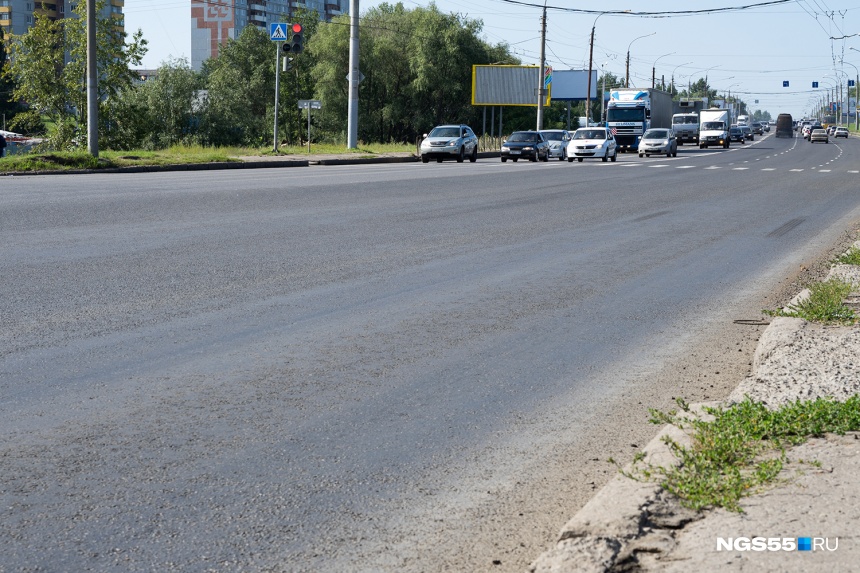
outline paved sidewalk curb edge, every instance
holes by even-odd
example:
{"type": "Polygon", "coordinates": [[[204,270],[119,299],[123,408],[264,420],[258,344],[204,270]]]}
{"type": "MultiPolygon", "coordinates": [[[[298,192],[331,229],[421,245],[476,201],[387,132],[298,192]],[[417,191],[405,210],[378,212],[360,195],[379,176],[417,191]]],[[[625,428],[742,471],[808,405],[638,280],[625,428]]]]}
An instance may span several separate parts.
{"type": "MultiPolygon", "coordinates": [[[[601,572],[620,566],[637,551],[665,551],[675,545],[674,539],[662,529],[676,529],[705,515],[684,508],[657,484],[636,481],[618,473],[562,527],[555,547],[542,553],[529,567],[528,573],[601,572]],[[667,514],[675,517],[669,522],[660,519],[667,514]]],[[[794,332],[803,328],[807,321],[797,318],[775,317],[761,335],[754,354],[752,370],[753,377],[768,355],[791,339],[794,332]]],[[[644,449],[646,463],[665,466],[677,465],[678,461],[663,440],[667,437],[684,446],[692,444],[689,435],[672,425],[665,425],[644,449]]],[[[810,293],[809,289],[802,289],[786,306],[794,305],[808,297],[810,293]]],[[[717,406],[720,402],[689,405],[693,411],[701,411],[702,406],[717,406]]],[[[627,464],[623,470],[630,471],[633,464],[627,464]]],[[[835,276],[832,268],[827,278],[835,276]]]]}

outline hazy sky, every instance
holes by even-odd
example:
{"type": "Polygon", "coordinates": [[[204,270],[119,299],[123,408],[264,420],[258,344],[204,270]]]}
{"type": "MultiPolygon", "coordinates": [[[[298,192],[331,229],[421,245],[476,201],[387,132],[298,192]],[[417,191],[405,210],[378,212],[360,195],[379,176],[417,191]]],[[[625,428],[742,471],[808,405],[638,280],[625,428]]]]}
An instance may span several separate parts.
{"type": "MultiPolygon", "coordinates": [[[[656,68],[657,82],[664,75],[668,83],[674,73],[676,84],[684,85],[707,75],[711,87],[738,94],[754,109],[767,110],[774,116],[782,111],[803,116],[825,95],[825,88],[856,77],[860,58],[860,30],[860,1],[806,0],[771,1],[768,5],[760,1],[697,0],[693,2],[613,0],[547,0],[547,28],[546,59],[556,69],[587,69],[591,28],[595,27],[593,68],[602,67],[618,76],[624,76],[628,48],[630,52],[631,87],[651,87],[652,68],[656,68]],[[705,10],[758,5],[744,10],[704,13],[705,10]],[[694,10],[701,13],[685,15],[678,10],[694,10]],[[631,10],[630,14],[614,15],[609,12],[631,10]],[[819,90],[812,89],[812,81],[819,81],[819,90]],[[579,14],[570,10],[594,11],[579,14]],[[667,12],[649,16],[643,13],[667,12]]],[[[490,43],[506,42],[523,62],[538,64],[540,49],[540,18],[544,3],[537,0],[436,0],[437,7],[444,12],[455,12],[484,22],[483,34],[490,43]]],[[[171,56],[190,58],[190,0],[125,0],[126,31],[142,29],[151,49],[144,61],[144,67],[156,67],[171,56]]],[[[404,0],[405,7],[429,6],[429,0],[404,0]]],[[[383,2],[364,0],[359,3],[361,13],[383,2]]]]}

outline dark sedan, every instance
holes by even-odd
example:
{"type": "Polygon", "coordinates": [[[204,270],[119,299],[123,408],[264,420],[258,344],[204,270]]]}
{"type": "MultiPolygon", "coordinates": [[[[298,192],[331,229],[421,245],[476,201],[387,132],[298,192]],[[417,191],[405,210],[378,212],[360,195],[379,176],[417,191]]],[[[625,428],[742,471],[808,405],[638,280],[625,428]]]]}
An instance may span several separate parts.
{"type": "Polygon", "coordinates": [[[730,141],[736,141],[741,143],[745,143],[745,137],[743,132],[740,128],[736,126],[730,127],[729,137],[730,141]]]}
{"type": "Polygon", "coordinates": [[[549,157],[549,143],[541,133],[536,131],[518,131],[513,133],[501,144],[501,161],[506,162],[509,158],[515,162],[520,158],[526,158],[532,161],[548,161],[549,157]]]}

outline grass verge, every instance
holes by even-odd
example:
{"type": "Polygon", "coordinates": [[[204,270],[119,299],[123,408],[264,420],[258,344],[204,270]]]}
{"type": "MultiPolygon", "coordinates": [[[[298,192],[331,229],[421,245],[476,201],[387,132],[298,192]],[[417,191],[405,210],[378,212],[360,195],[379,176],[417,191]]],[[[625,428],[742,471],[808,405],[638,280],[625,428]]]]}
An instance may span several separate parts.
{"type": "MultiPolygon", "coordinates": [[[[0,173],[30,172],[39,171],[64,171],[86,169],[99,169],[134,166],[150,166],[241,161],[246,157],[257,156],[306,155],[308,151],[306,146],[283,147],[276,153],[270,148],[217,148],[198,146],[175,146],[167,149],[154,151],[135,150],[129,151],[101,151],[97,160],[85,151],[69,152],[39,152],[8,156],[0,159],[0,173]]],[[[414,147],[398,144],[380,144],[366,145],[357,149],[348,150],[342,146],[330,144],[311,144],[311,154],[346,154],[358,157],[373,157],[380,154],[398,152],[414,152],[414,147]]]]}
{"type": "Polygon", "coordinates": [[[860,265],[860,249],[853,245],[849,250],[838,258],[834,261],[839,264],[860,265]]]}
{"type": "Polygon", "coordinates": [[[742,497],[759,491],[775,480],[787,460],[785,448],[828,433],[842,434],[860,430],[860,395],[856,395],[843,402],[820,398],[812,401],[798,401],[773,411],[749,399],[728,408],[705,408],[704,412],[714,419],[707,420],[691,412],[684,400],[676,400],[683,414],[675,410],[665,413],[652,409],[650,422],[657,424],[671,424],[691,432],[692,446],[686,447],[667,437],[663,439],[680,463],[672,467],[655,466],[644,462],[644,454],[638,454],[629,471],[621,470],[624,475],[638,480],[657,481],[664,488],[680,498],[682,505],[697,510],[712,507],[721,507],[731,511],[742,512],[739,501],[742,497]]]}
{"type": "Polygon", "coordinates": [[[795,304],[790,305],[785,309],[774,311],[766,310],[762,313],[772,316],[776,316],[800,318],[813,322],[852,324],[858,321],[853,310],[844,304],[845,297],[854,290],[854,286],[850,283],[837,279],[830,279],[819,283],[815,283],[809,287],[810,293],[809,297],[795,304]]]}

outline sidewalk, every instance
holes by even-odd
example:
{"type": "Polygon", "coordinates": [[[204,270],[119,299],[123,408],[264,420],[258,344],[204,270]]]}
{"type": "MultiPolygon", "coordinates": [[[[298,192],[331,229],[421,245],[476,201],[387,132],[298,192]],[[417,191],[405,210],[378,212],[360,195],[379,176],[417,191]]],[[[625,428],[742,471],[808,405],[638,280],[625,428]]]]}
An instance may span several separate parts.
{"type": "MultiPolygon", "coordinates": [[[[789,461],[773,488],[741,500],[744,514],[718,509],[699,513],[683,508],[675,497],[654,484],[635,481],[618,474],[563,527],[555,547],[541,555],[529,568],[530,573],[629,571],[707,572],[716,571],[757,572],[860,571],[860,534],[856,531],[860,518],[860,432],[813,439],[787,451],[789,461]],[[818,538],[812,551],[717,550],[717,538],[818,538]]],[[[747,395],[774,408],[788,402],[832,396],[841,401],[860,392],[860,327],[820,326],[795,318],[774,318],[761,337],[754,359],[752,376],[745,378],[727,399],[728,403],[740,401],[747,395]]],[[[674,426],[667,426],[644,449],[649,462],[666,466],[677,462],[660,438],[666,433],[681,444],[690,444],[687,435],[674,426]]],[[[836,265],[829,274],[860,286],[860,266],[836,265]]],[[[805,290],[795,300],[809,295],[805,290]]]]}

